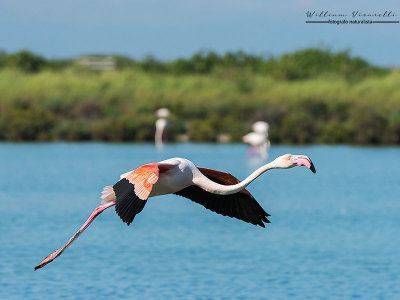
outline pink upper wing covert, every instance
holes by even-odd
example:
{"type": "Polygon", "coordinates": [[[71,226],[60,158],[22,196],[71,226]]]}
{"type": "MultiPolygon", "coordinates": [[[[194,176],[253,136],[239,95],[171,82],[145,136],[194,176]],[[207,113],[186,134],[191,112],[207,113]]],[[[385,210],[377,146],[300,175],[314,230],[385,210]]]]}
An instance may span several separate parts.
{"type": "Polygon", "coordinates": [[[159,170],[157,164],[153,162],[153,164],[144,165],[133,171],[121,175],[121,179],[126,178],[129,182],[135,186],[135,194],[142,200],[147,200],[151,192],[153,186],[157,181],[159,177],[159,170]]]}
{"type": "Polygon", "coordinates": [[[116,201],[115,210],[122,220],[129,225],[133,220],[137,214],[141,212],[145,205],[147,200],[151,193],[153,186],[159,179],[159,174],[175,166],[174,165],[153,163],[142,166],[135,170],[121,175],[119,180],[113,187],[116,197],[116,201]]]}

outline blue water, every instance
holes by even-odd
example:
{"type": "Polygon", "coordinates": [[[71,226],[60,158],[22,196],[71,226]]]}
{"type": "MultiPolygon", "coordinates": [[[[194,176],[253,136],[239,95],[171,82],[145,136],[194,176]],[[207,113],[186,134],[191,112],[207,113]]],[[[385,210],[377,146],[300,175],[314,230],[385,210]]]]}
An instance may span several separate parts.
{"type": "Polygon", "coordinates": [[[172,195],[152,198],[128,228],[111,209],[104,212],[92,224],[61,256],[35,273],[33,267],[50,253],[64,244],[78,229],[98,204],[102,187],[115,183],[119,175],[143,164],[171,157],[186,157],[200,166],[229,171],[241,180],[257,167],[249,164],[245,159],[246,147],[242,145],[185,144],[168,146],[160,153],[151,145],[121,144],[16,144],[1,143],[0,151],[0,299],[169,299],[173,298],[330,299],[400,299],[400,187],[399,182],[400,148],[370,148],[314,146],[308,147],[273,147],[270,152],[271,158],[286,153],[310,155],[317,169],[316,176],[304,167],[270,171],[251,184],[248,189],[271,216],[266,229],[216,214],[189,200],[172,195]]]}

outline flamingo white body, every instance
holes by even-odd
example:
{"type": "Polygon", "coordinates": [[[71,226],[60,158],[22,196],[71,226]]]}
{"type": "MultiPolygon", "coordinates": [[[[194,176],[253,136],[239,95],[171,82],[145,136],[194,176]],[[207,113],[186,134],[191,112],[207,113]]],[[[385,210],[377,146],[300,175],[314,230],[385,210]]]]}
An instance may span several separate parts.
{"type": "Polygon", "coordinates": [[[197,176],[197,169],[194,164],[190,161],[186,159],[180,158],[174,158],[158,162],[161,164],[166,164],[176,166],[161,174],[156,184],[155,183],[149,197],[174,193],[179,191],[193,184],[194,172],[197,176]]]}
{"type": "Polygon", "coordinates": [[[248,156],[252,156],[254,154],[261,157],[261,158],[266,160],[268,157],[268,150],[270,147],[270,142],[268,139],[266,134],[261,132],[252,132],[247,134],[242,138],[244,142],[250,144],[250,147],[248,151],[248,156]]]}
{"type": "Polygon", "coordinates": [[[241,182],[228,173],[215,170],[197,167],[189,160],[182,158],[173,158],[156,163],[144,165],[132,171],[122,174],[119,181],[113,186],[108,186],[103,189],[102,196],[102,205],[96,208],[90,217],[72,238],[61,248],[52,253],[36,266],[35,270],[42,267],[56,258],[87,228],[97,215],[106,209],[115,205],[115,210],[122,220],[129,225],[135,217],[144,207],[148,198],[168,194],[175,194],[190,199],[219,214],[236,218],[255,225],[265,227],[264,223],[269,223],[268,215],[253,197],[245,188],[254,180],[266,171],[273,169],[286,169],[303,165],[315,173],[315,168],[308,156],[286,154],[261,167],[241,182]]]}
{"type": "Polygon", "coordinates": [[[266,135],[262,133],[252,132],[247,134],[243,137],[243,141],[250,144],[251,146],[256,147],[263,145],[266,141],[266,135]]]}
{"type": "Polygon", "coordinates": [[[246,143],[250,144],[250,147],[248,151],[248,156],[252,156],[253,154],[260,157],[265,161],[268,157],[268,150],[270,147],[270,140],[269,142],[268,137],[269,123],[262,121],[256,121],[252,126],[253,131],[243,136],[242,140],[246,143]]]}
{"type": "Polygon", "coordinates": [[[269,124],[267,122],[261,121],[256,121],[252,126],[253,131],[257,133],[262,133],[268,136],[269,124]]]}
{"type": "Polygon", "coordinates": [[[156,116],[160,119],[157,119],[155,124],[156,128],[155,135],[155,143],[157,147],[162,147],[164,142],[163,141],[163,137],[165,134],[166,129],[168,125],[168,120],[166,119],[170,116],[170,111],[166,108],[161,108],[156,111],[156,116]]]}

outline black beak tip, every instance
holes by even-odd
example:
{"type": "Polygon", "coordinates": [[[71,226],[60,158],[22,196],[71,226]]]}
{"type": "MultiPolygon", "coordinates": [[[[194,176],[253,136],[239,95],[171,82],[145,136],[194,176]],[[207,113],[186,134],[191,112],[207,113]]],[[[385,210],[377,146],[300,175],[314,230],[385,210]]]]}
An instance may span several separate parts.
{"type": "Polygon", "coordinates": [[[316,173],[316,170],[314,164],[311,162],[310,170],[314,173],[316,173]]]}

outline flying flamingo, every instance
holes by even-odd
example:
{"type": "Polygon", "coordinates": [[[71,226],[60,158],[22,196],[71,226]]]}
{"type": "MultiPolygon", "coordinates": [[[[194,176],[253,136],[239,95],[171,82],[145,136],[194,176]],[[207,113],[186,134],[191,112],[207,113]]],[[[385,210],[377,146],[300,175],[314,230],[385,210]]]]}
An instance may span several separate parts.
{"type": "Polygon", "coordinates": [[[267,218],[269,215],[245,188],[254,180],[269,169],[287,169],[296,166],[307,166],[313,173],[317,172],[312,162],[307,156],[286,154],[261,167],[241,182],[229,173],[195,166],[191,161],[181,158],[173,158],[156,163],[144,165],[135,170],[122,174],[119,181],[113,186],[106,186],[102,193],[102,205],[96,208],[88,219],[70,240],[62,247],[49,255],[35,267],[35,271],[49,263],[61,254],[90,224],[98,215],[111,206],[115,205],[115,210],[119,217],[128,225],[133,221],[136,215],[142,211],[149,197],[167,194],[174,194],[188,198],[210,210],[222,215],[236,218],[255,225],[265,227],[264,223],[271,223],[267,218]]]}

